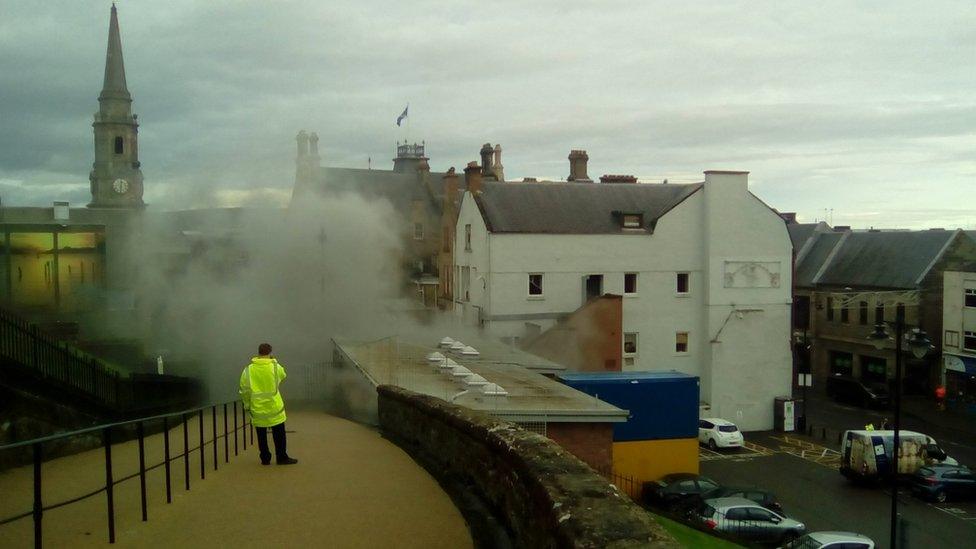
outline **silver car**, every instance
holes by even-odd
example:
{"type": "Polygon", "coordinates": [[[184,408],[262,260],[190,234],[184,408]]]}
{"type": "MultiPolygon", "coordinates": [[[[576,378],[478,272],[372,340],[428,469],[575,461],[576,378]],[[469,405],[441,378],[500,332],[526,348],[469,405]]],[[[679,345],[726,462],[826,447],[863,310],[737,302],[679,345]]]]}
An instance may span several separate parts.
{"type": "Polygon", "coordinates": [[[708,528],[735,536],[744,540],[782,543],[791,541],[804,534],[806,529],[804,524],[765,508],[748,499],[739,497],[705,499],[699,506],[697,513],[704,525],[708,528]]]}
{"type": "Polygon", "coordinates": [[[813,532],[805,535],[783,546],[784,548],[793,549],[875,549],[875,543],[868,537],[857,533],[833,531],[826,531],[824,532],[813,532]]]}

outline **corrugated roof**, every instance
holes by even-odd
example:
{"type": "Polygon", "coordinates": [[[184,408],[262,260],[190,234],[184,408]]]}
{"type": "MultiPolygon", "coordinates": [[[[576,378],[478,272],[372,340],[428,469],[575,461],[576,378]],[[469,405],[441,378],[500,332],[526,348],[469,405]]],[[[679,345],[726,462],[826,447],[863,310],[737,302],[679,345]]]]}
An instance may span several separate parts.
{"type": "Polygon", "coordinates": [[[797,268],[795,282],[798,287],[825,286],[849,286],[855,288],[873,288],[912,289],[917,287],[917,281],[925,275],[956,235],[956,231],[934,230],[920,231],[883,231],[818,234],[811,250],[797,268]],[[822,270],[818,279],[814,277],[822,270]]]}
{"type": "Polygon", "coordinates": [[[603,234],[626,233],[638,231],[634,229],[623,229],[621,221],[613,212],[642,213],[644,230],[652,232],[655,221],[676,205],[701,188],[703,184],[637,184],[485,182],[481,193],[474,195],[491,233],[603,234]]]}

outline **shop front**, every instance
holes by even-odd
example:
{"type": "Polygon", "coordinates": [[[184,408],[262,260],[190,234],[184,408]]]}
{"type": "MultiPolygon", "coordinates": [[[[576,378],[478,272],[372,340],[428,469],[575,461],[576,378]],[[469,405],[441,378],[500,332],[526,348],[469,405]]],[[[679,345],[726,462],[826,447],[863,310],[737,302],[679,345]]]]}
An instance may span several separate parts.
{"type": "Polygon", "coordinates": [[[976,356],[959,355],[944,353],[943,359],[946,393],[946,402],[948,407],[976,416],[976,356]]]}

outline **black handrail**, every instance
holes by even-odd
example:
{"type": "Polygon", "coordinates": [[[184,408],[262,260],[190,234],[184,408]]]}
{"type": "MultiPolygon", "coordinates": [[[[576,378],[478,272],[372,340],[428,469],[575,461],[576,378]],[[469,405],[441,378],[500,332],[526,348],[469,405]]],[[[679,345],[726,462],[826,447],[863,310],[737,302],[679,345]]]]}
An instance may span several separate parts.
{"type": "MultiPolygon", "coordinates": [[[[164,466],[167,504],[172,502],[170,463],[181,458],[184,462],[185,490],[190,490],[189,454],[199,449],[201,464],[201,479],[205,478],[205,450],[208,443],[213,443],[214,470],[218,467],[218,439],[224,438],[225,462],[229,462],[229,435],[227,417],[228,403],[224,402],[165,414],[106,424],[4,445],[0,445],[0,452],[31,446],[33,458],[33,503],[32,510],[0,519],[0,526],[33,516],[35,549],[42,547],[42,522],[44,512],[89,498],[102,492],[106,492],[108,538],[110,543],[115,543],[114,486],[139,476],[140,481],[140,497],[142,521],[148,521],[148,513],[146,493],[146,472],[164,466]],[[105,485],[87,493],[59,502],[45,505],[42,499],[42,479],[43,445],[48,442],[95,432],[101,432],[105,458],[105,485]],[[135,424],[139,455],[139,471],[117,479],[113,477],[112,462],[112,430],[135,424]],[[162,462],[146,466],[144,443],[146,422],[161,421],[163,425],[164,447],[164,458],[162,462]],[[183,424],[183,435],[184,445],[182,455],[171,456],[169,441],[169,419],[178,416],[183,424]],[[197,415],[199,427],[199,446],[188,447],[188,420],[192,415],[197,415]],[[204,431],[204,411],[210,408],[213,439],[205,440],[204,431]],[[224,434],[217,434],[217,406],[223,406],[224,434]]],[[[253,426],[245,410],[240,407],[242,423],[238,426],[238,402],[233,400],[234,430],[234,456],[238,455],[238,429],[243,433],[243,450],[247,449],[248,433],[253,447],[253,426]]]]}

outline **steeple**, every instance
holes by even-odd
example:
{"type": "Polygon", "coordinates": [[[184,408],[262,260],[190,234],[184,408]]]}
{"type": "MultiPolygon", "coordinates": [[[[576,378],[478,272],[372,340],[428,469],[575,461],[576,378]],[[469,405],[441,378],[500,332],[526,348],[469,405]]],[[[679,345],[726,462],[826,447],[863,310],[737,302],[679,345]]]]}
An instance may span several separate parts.
{"type": "Polygon", "coordinates": [[[99,110],[95,114],[93,124],[95,150],[93,167],[90,176],[92,200],[88,207],[99,208],[143,208],[143,178],[138,153],[138,124],[136,116],[131,111],[132,98],[127,88],[116,6],[112,3],[103,88],[98,98],[99,110]]]}
{"type": "Polygon", "coordinates": [[[109,99],[119,99],[131,101],[131,97],[127,89],[117,12],[114,2],[111,8],[111,13],[105,67],[103,88],[98,100],[109,99]]]}

